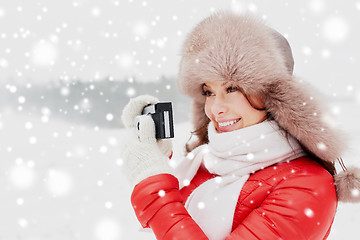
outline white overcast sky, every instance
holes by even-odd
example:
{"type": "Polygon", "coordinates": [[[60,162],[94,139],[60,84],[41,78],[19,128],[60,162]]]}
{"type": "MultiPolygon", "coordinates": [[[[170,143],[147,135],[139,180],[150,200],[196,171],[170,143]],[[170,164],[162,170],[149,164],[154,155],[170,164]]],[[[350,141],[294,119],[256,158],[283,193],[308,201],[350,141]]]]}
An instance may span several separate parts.
{"type": "Polygon", "coordinates": [[[360,33],[360,0],[334,1],[317,0],[297,1],[278,0],[274,1],[262,0],[245,1],[235,0],[113,0],[0,0],[0,82],[11,81],[18,83],[42,83],[60,79],[80,79],[85,81],[102,79],[107,76],[116,79],[122,79],[132,77],[144,81],[156,80],[162,75],[176,77],[178,69],[180,46],[186,35],[201,19],[218,10],[231,10],[237,12],[249,11],[265,19],[266,23],[276,29],[287,37],[293,49],[295,60],[295,74],[319,87],[340,90],[359,89],[360,33]]]}

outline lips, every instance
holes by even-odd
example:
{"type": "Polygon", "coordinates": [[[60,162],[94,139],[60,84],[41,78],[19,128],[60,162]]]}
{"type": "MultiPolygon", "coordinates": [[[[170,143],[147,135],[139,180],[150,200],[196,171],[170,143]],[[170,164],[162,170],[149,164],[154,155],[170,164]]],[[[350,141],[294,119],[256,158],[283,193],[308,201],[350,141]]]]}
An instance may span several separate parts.
{"type": "Polygon", "coordinates": [[[217,124],[221,127],[225,127],[229,125],[232,125],[238,122],[240,119],[237,119],[233,120],[224,122],[220,122],[217,124]]]}
{"type": "Polygon", "coordinates": [[[216,122],[218,123],[218,130],[222,132],[226,132],[234,130],[235,127],[236,129],[236,124],[242,119],[240,118],[238,119],[224,120],[216,122]]]}

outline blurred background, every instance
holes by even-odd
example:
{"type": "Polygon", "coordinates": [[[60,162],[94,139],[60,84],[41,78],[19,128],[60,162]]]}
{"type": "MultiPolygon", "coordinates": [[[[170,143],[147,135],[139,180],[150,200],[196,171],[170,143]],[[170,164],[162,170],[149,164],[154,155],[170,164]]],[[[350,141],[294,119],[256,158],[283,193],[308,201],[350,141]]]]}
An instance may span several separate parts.
{"type": "MultiPolygon", "coordinates": [[[[337,127],[347,134],[349,148],[342,157],[346,163],[360,167],[360,46],[360,0],[337,1],[313,0],[300,1],[230,0],[153,0],[149,1],[127,0],[64,0],[10,1],[0,0],[0,240],[68,240],[77,239],[86,240],[155,239],[152,233],[141,230],[132,210],[129,199],[131,191],[122,170],[123,160],[118,156],[124,132],[120,118],[121,110],[130,98],[143,94],[151,94],[163,100],[173,101],[175,122],[174,157],[181,158],[183,145],[190,136],[191,122],[189,115],[189,100],[178,91],[176,81],[180,57],[181,43],[194,25],[210,14],[220,10],[228,10],[240,13],[247,12],[255,15],[284,35],[291,45],[295,60],[295,75],[317,88],[326,97],[329,113],[337,127]]],[[[340,204],[329,239],[359,239],[355,229],[360,225],[360,204],[340,204]]]]}

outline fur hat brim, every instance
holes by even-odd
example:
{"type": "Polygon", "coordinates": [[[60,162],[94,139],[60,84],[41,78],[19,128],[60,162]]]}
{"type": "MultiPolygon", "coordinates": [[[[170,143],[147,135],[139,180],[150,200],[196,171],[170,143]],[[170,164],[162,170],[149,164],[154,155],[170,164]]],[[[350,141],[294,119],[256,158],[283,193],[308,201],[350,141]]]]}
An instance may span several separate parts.
{"type": "Polygon", "coordinates": [[[182,91],[193,99],[193,121],[195,130],[199,128],[208,121],[204,111],[204,103],[205,99],[202,95],[202,84],[209,81],[229,81],[241,87],[245,94],[263,96],[265,104],[267,110],[280,126],[294,137],[309,151],[321,159],[333,163],[340,156],[343,149],[343,141],[332,125],[325,121],[327,118],[320,101],[320,95],[310,85],[298,80],[292,75],[293,61],[290,47],[286,39],[277,32],[251,16],[242,16],[227,12],[222,12],[213,15],[200,22],[188,36],[183,46],[178,81],[179,86],[182,91]]]}
{"type": "Polygon", "coordinates": [[[294,77],[292,73],[294,62],[290,47],[287,41],[282,35],[251,16],[242,16],[227,12],[220,12],[209,17],[199,23],[187,37],[183,46],[178,80],[178,84],[183,93],[192,98],[192,113],[194,130],[203,129],[209,122],[204,110],[205,98],[202,94],[202,85],[206,82],[219,80],[231,82],[240,87],[246,95],[261,96],[264,101],[266,109],[273,119],[286,131],[298,140],[305,150],[311,153],[316,157],[333,167],[337,159],[345,171],[336,175],[332,169],[339,201],[352,202],[360,202],[360,169],[356,168],[347,169],[339,159],[344,149],[344,139],[339,130],[335,128],[331,117],[327,115],[324,107],[326,103],[318,92],[308,84],[294,77]]]}

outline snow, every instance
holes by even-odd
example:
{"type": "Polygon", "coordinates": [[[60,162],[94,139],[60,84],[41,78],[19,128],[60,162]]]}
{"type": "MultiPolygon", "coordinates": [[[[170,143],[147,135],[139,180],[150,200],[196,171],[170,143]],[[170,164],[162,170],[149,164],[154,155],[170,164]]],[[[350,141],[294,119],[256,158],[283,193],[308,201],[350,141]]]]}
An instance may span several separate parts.
{"type": "Polygon", "coordinates": [[[32,167],[26,166],[25,164],[19,163],[21,164],[17,164],[11,168],[9,175],[9,179],[11,183],[12,186],[17,189],[24,189],[29,188],[34,184],[36,176],[34,171],[32,167]]]}
{"type": "Polygon", "coordinates": [[[198,202],[197,207],[200,209],[204,209],[205,207],[205,203],[203,202],[198,202]]]}
{"type": "Polygon", "coordinates": [[[312,218],[314,217],[314,211],[310,208],[305,208],[304,212],[307,217],[312,218]]]}
{"type": "Polygon", "coordinates": [[[116,220],[110,219],[103,219],[96,223],[95,230],[95,235],[98,240],[118,240],[121,235],[121,229],[118,222],[116,220]]]}
{"type": "Polygon", "coordinates": [[[160,197],[164,197],[166,193],[165,192],[164,190],[160,190],[158,193],[158,194],[160,197]]]}
{"type": "Polygon", "coordinates": [[[338,43],[345,40],[347,38],[349,30],[349,25],[343,18],[339,17],[335,16],[337,17],[332,17],[326,20],[324,24],[323,30],[325,38],[331,41],[331,42],[338,43]]]}
{"type": "MultiPolygon", "coordinates": [[[[38,116],[29,116],[22,112],[8,110],[1,113],[0,144],[0,154],[2,158],[0,165],[0,187],[1,191],[0,208],[0,238],[11,240],[20,239],[35,239],[39,240],[52,239],[92,239],[96,240],[101,239],[156,239],[152,233],[141,229],[132,209],[130,201],[131,189],[122,169],[123,161],[119,156],[119,148],[124,140],[124,129],[110,129],[71,124],[53,117],[45,124],[38,116]],[[36,144],[28,142],[31,137],[36,137],[36,144]]],[[[357,239],[356,230],[360,223],[360,204],[351,204],[339,203],[338,209],[332,230],[329,239],[357,239]]],[[[360,116],[359,112],[353,110],[358,106],[356,102],[337,102],[343,111],[339,119],[346,131],[353,133],[349,148],[360,146],[360,129],[355,118],[350,116],[360,116]]],[[[187,141],[191,127],[189,122],[175,124],[174,158],[180,158],[183,148],[183,144],[187,141]]],[[[349,164],[359,166],[352,156],[359,157],[359,151],[355,147],[355,151],[345,154],[344,161],[349,164]]],[[[309,217],[314,217],[317,213],[306,207],[303,212],[309,217]]],[[[166,192],[160,191],[159,196],[165,196],[166,192]]],[[[199,203],[199,208],[204,209],[204,205],[199,203]]],[[[48,109],[43,109],[44,113],[50,113],[48,109]]]]}
{"type": "Polygon", "coordinates": [[[324,11],[325,7],[325,4],[323,0],[311,0],[313,1],[309,1],[309,6],[310,10],[316,13],[320,13],[324,11]]]}
{"type": "MultiPolygon", "coordinates": [[[[339,58],[357,57],[353,50],[359,41],[359,37],[356,33],[356,25],[358,21],[359,1],[346,4],[321,0],[311,0],[304,2],[291,2],[283,0],[272,3],[258,0],[244,0],[208,1],[204,4],[188,1],[166,2],[155,0],[146,2],[142,1],[72,1],[67,3],[39,0],[34,4],[24,1],[13,1],[0,5],[0,39],[3,47],[0,53],[0,66],[5,78],[16,76],[21,81],[29,79],[35,82],[46,82],[50,79],[61,77],[65,79],[89,79],[111,76],[117,79],[132,76],[145,81],[158,80],[163,76],[173,76],[177,74],[182,41],[194,25],[206,16],[219,10],[231,10],[235,12],[249,12],[257,15],[286,36],[294,48],[296,57],[306,55],[304,65],[309,65],[322,55],[328,60],[325,65],[315,64],[322,70],[314,72],[310,67],[301,68],[299,72],[306,76],[325,74],[322,83],[329,79],[336,78],[327,69],[336,68],[339,58]]],[[[344,74],[348,79],[356,72],[350,68],[344,74]]]]}
{"type": "MultiPolygon", "coordinates": [[[[328,116],[324,119],[330,126],[343,128],[349,135],[349,150],[342,156],[346,164],[359,166],[360,129],[359,124],[360,86],[358,69],[360,36],[356,25],[359,21],[360,0],[351,1],[347,4],[322,0],[294,1],[227,0],[223,1],[210,0],[200,4],[192,1],[116,1],[75,0],[68,2],[39,0],[34,3],[30,1],[9,1],[0,4],[0,89],[6,93],[0,95],[0,239],[15,240],[70,240],[155,239],[152,233],[142,230],[133,212],[130,201],[131,190],[123,172],[124,160],[119,157],[119,148],[124,140],[124,130],[116,127],[119,122],[122,103],[117,102],[118,98],[131,98],[143,93],[138,81],[144,82],[158,80],[163,76],[174,79],[178,72],[181,44],[193,26],[206,16],[221,9],[254,13],[285,36],[292,46],[295,59],[295,74],[301,79],[310,80],[321,92],[333,97],[328,116]],[[56,96],[39,90],[40,86],[59,79],[69,84],[56,89],[61,101],[56,106],[56,96]],[[94,83],[106,79],[112,82],[119,79],[133,84],[110,96],[111,91],[104,90],[108,85],[94,83]],[[86,89],[78,92],[81,84],[71,86],[72,80],[89,83],[86,89]],[[117,106],[116,111],[108,106],[117,106]],[[104,108],[103,112],[95,110],[104,108]]],[[[357,239],[356,229],[360,224],[360,204],[340,204],[329,239],[357,239]]],[[[191,129],[191,122],[182,122],[175,125],[174,158],[180,156],[191,129]]],[[[156,89],[156,94],[176,91],[175,85],[166,84],[156,89]]],[[[186,119],[188,107],[183,104],[182,116],[176,117],[186,119]]],[[[315,213],[309,208],[304,210],[304,214],[311,216],[315,213]]],[[[319,143],[318,147],[326,151],[325,143],[319,143]]],[[[354,190],[353,195],[359,195],[359,190],[354,190]]],[[[184,186],[188,185],[190,181],[184,180],[184,186]]]]}
{"type": "Polygon", "coordinates": [[[47,41],[42,40],[33,47],[31,60],[33,64],[42,67],[48,67],[54,65],[58,55],[58,50],[56,46],[52,43],[47,41]]]}
{"type": "Polygon", "coordinates": [[[58,170],[50,169],[48,172],[47,177],[44,181],[47,185],[48,190],[51,194],[52,196],[56,197],[69,195],[71,192],[73,186],[73,182],[72,178],[67,172],[67,171],[56,169],[58,170]]]}
{"type": "Polygon", "coordinates": [[[100,128],[98,131],[81,126],[71,126],[66,122],[55,119],[51,119],[48,123],[44,123],[37,117],[5,110],[1,115],[1,121],[4,126],[1,130],[0,145],[0,154],[2,158],[0,165],[0,187],[1,191],[0,208],[0,239],[10,239],[90,239],[146,239],[143,233],[138,233],[139,225],[132,211],[129,199],[130,191],[128,182],[121,172],[122,161],[119,157],[118,147],[122,141],[122,130],[105,130],[100,128]],[[28,139],[35,135],[38,142],[31,144],[28,139]]]}

